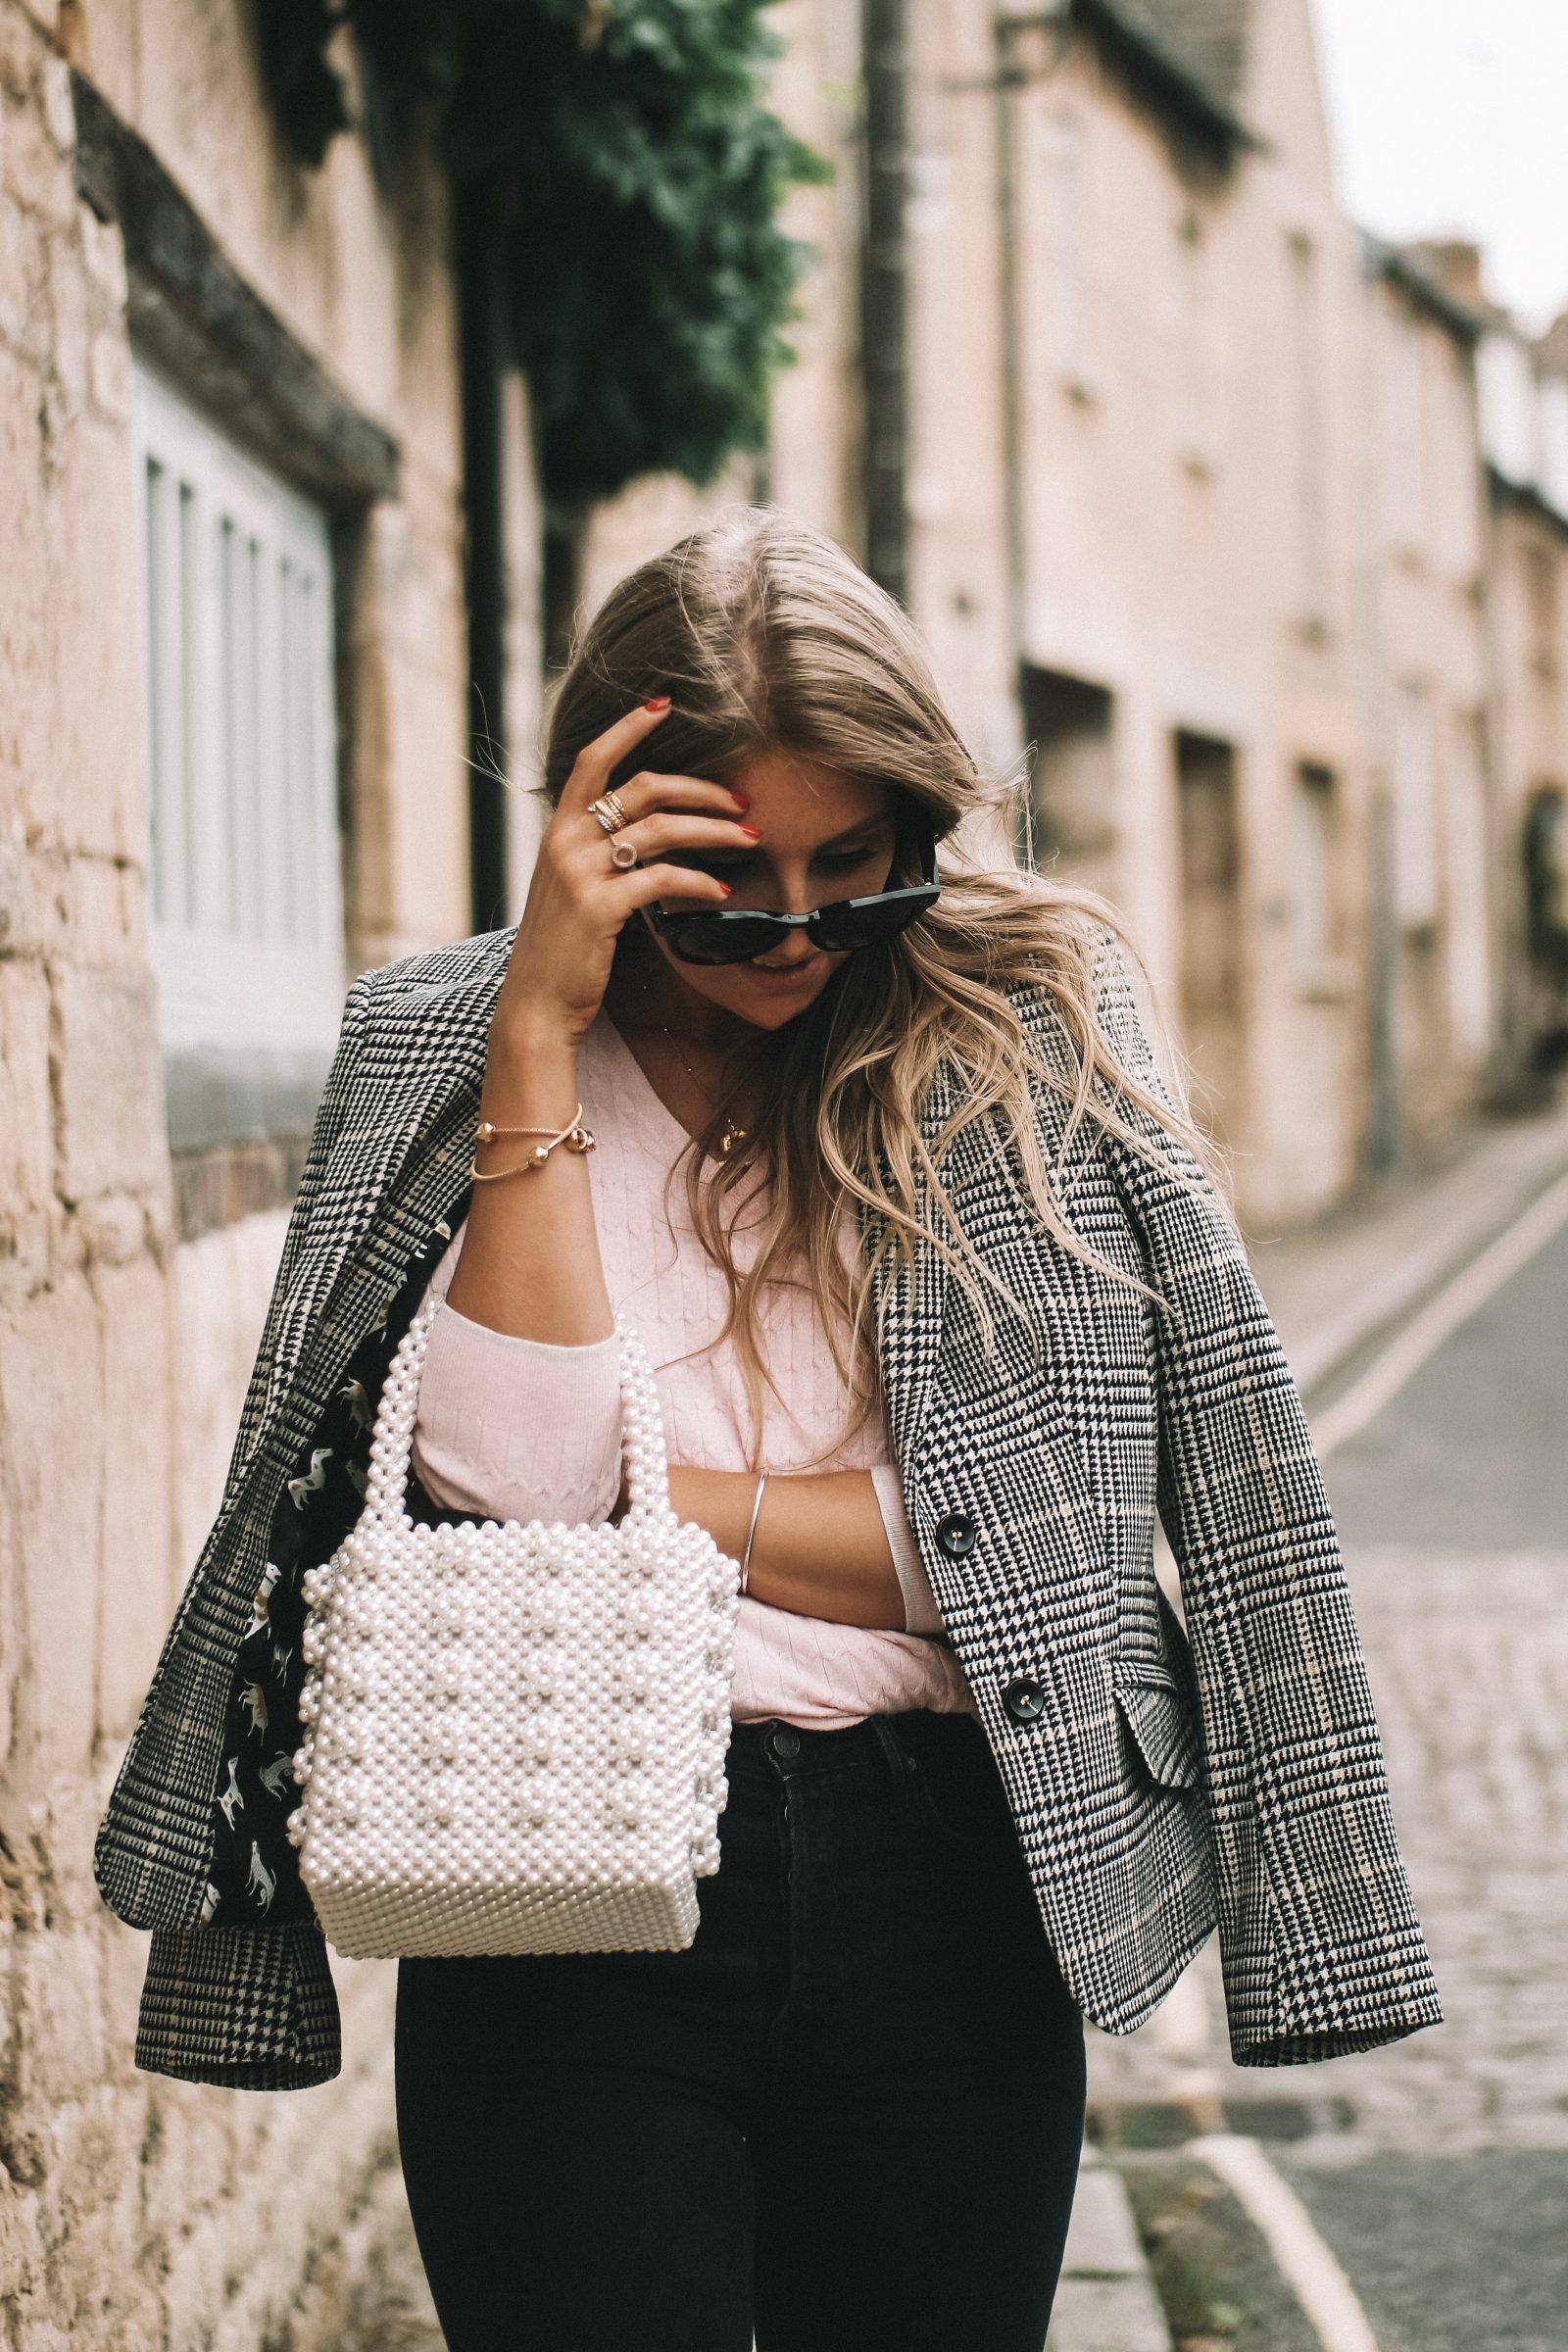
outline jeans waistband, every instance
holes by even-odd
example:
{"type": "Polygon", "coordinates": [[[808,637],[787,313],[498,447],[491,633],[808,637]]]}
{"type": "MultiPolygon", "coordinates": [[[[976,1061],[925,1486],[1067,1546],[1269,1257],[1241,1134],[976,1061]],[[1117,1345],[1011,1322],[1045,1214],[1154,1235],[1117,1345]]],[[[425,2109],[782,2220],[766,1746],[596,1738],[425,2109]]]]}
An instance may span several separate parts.
{"type": "Polygon", "coordinates": [[[972,1714],[920,1709],[869,1716],[853,1725],[831,1729],[792,1725],[777,1717],[733,1723],[725,1773],[769,1782],[872,1763],[884,1768],[892,1779],[902,1783],[913,1761],[934,1762],[940,1758],[989,1760],[989,1747],[983,1728],[972,1714]]]}

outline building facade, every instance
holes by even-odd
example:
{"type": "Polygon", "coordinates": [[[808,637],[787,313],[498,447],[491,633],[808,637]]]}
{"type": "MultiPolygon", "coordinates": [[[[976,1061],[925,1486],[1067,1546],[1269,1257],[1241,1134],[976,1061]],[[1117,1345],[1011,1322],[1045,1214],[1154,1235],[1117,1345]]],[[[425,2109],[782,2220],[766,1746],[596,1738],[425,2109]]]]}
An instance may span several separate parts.
{"type": "Polygon", "coordinates": [[[1489,607],[1494,677],[1493,747],[1497,805],[1494,858],[1502,1050],[1511,1068],[1559,1067],[1568,1054],[1568,320],[1567,314],[1550,334],[1534,344],[1494,315],[1479,354],[1489,535],[1489,607]]]}
{"type": "MultiPolygon", "coordinates": [[[[262,85],[248,9],[194,0],[0,0],[0,1869],[5,2028],[0,2072],[0,2282],[8,2344],[337,2345],[400,2191],[390,2115],[391,1969],[342,1970],[347,2064],[338,2083],[286,2100],[220,2093],[135,2074],[130,2063],[144,1942],[102,1910],[89,1872],[93,1831],[167,1627],[213,1512],[345,987],[362,966],[468,929],[466,657],[456,315],[440,179],[384,190],[353,137],[311,175],[282,149],[262,85]]],[[[514,601],[521,669],[536,680],[527,576],[514,601]]]]}
{"type": "MultiPolygon", "coordinates": [[[[1557,527],[1541,470],[1557,445],[1556,360],[1525,353],[1531,456],[1498,466],[1480,413],[1498,345],[1525,349],[1441,250],[1396,255],[1360,237],[1337,202],[1306,0],[1068,0],[1051,9],[868,7],[864,25],[903,71],[903,368],[866,349],[868,312],[851,298],[872,151],[889,129],[844,108],[846,15],[820,0],[790,0],[781,104],[838,168],[839,186],[798,198],[797,225],[824,257],[805,291],[797,368],[781,385],[763,488],[865,553],[868,487],[896,442],[905,485],[900,577],[965,730],[992,770],[1030,769],[1030,816],[1016,854],[1107,893],[1147,959],[1200,1108],[1230,1152],[1243,1217],[1257,1232],[1324,1210],[1366,1174],[1420,1152],[1524,1075],[1554,998],[1550,949],[1526,956],[1519,840],[1527,801],[1539,843],[1562,840],[1560,725],[1540,641],[1560,627],[1544,548],[1557,527]]],[[[649,484],[597,517],[587,600],[723,497],[754,492],[740,468],[710,492],[649,484]]]]}

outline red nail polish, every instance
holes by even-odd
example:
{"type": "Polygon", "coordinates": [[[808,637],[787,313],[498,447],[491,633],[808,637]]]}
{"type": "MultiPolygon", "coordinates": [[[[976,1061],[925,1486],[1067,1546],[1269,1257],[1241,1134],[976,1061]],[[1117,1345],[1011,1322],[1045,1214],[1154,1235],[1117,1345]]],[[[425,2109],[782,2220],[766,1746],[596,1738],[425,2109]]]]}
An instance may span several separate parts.
{"type": "Polygon", "coordinates": [[[737,807],[742,809],[748,808],[751,805],[748,795],[734,788],[727,788],[730,792],[731,797],[737,807]]]}
{"type": "Polygon", "coordinates": [[[761,836],[760,829],[752,824],[742,824],[739,828],[745,836],[753,840],[760,840],[761,836]]]}
{"type": "Polygon", "coordinates": [[[644,708],[650,711],[662,710],[669,706],[671,698],[668,694],[653,697],[645,703],[644,708]]]}
{"type": "Polygon", "coordinates": [[[725,897],[731,895],[732,887],[726,883],[720,882],[719,886],[725,897]]]}

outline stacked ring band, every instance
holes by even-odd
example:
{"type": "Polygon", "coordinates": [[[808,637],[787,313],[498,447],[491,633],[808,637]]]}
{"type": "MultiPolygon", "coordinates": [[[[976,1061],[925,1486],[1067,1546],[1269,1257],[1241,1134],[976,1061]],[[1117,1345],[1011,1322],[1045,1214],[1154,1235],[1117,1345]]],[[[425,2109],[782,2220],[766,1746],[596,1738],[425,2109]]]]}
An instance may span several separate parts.
{"type": "Polygon", "coordinates": [[[612,790],[589,804],[589,809],[607,835],[612,835],[618,831],[629,821],[623,807],[615,793],[612,790]]]}

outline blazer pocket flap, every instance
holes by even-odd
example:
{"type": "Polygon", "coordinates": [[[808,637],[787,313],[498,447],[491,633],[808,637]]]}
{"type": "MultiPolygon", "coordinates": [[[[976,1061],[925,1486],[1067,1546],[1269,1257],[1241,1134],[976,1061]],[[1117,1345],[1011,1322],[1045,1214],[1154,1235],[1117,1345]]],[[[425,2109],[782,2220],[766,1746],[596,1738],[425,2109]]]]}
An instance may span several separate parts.
{"type": "Polygon", "coordinates": [[[1199,1785],[1203,1777],[1203,1752],[1200,1723],[1180,1691],[1169,1682],[1139,1679],[1118,1668],[1113,1670],[1113,1693],[1123,1719],[1152,1777],[1164,1787],[1185,1788],[1199,1785]]]}

